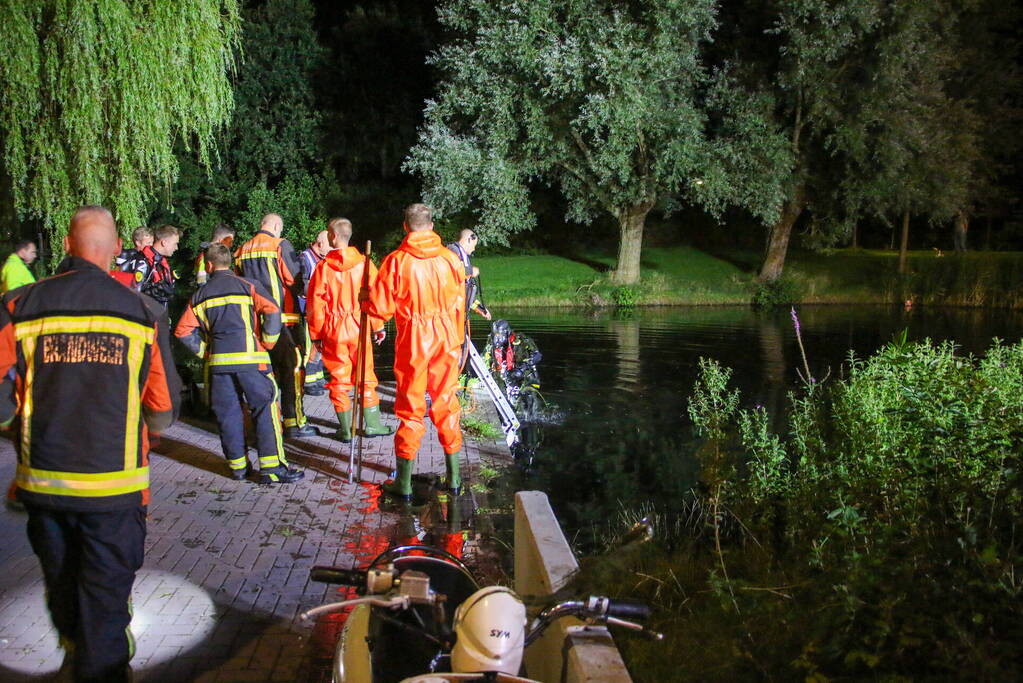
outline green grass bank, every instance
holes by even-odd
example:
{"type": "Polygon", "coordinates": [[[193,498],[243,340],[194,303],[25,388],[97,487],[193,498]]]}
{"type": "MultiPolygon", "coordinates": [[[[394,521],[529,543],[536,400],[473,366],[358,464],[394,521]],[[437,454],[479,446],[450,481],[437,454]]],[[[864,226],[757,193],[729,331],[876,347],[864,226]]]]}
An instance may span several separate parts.
{"type": "Polygon", "coordinates": [[[901,303],[911,299],[915,304],[1023,308],[1023,252],[970,252],[962,256],[934,251],[910,251],[906,276],[896,273],[898,252],[877,250],[791,251],[782,280],[767,288],[754,282],[761,257],[760,252],[739,250],[706,252],[690,247],[644,248],[641,281],[633,286],[613,286],[605,276],[614,263],[613,254],[586,254],[576,258],[548,255],[478,256],[474,261],[481,269],[486,303],[506,307],[573,306],[619,307],[669,305],[774,304],[866,304],[901,303]]]}

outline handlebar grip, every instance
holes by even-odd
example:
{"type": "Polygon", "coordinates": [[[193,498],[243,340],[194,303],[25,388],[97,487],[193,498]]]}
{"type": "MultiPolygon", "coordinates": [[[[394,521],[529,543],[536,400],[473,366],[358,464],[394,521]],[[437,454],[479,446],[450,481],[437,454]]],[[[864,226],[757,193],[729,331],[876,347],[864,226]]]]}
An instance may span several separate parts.
{"type": "Polygon", "coordinates": [[[642,621],[649,619],[651,612],[651,608],[644,603],[632,601],[610,600],[608,602],[607,615],[613,617],[629,620],[642,621]]]}
{"type": "Polygon", "coordinates": [[[338,568],[334,567],[316,566],[311,569],[310,574],[311,580],[323,583],[347,585],[357,587],[362,587],[366,585],[366,579],[367,575],[365,571],[338,568]]]}

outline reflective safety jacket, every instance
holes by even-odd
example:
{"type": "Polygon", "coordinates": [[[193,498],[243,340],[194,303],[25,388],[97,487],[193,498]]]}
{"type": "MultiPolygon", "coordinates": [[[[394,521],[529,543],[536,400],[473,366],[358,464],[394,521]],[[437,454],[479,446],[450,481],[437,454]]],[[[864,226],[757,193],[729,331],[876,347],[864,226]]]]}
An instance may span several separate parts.
{"type": "Polygon", "coordinates": [[[301,295],[301,289],[296,277],[299,272],[299,264],[292,245],[288,241],[261,230],[251,239],[240,247],[235,254],[236,271],[244,277],[263,286],[269,293],[272,300],[281,311],[283,323],[289,325],[298,323],[300,319],[297,297],[301,295]]]}
{"type": "Polygon", "coordinates": [[[148,431],[163,431],[172,422],[172,406],[157,338],[158,324],[139,295],[113,280],[105,271],[86,260],[71,256],[62,263],[57,274],[15,292],[3,302],[11,322],[0,327],[0,370],[14,360],[17,402],[18,460],[15,482],[20,500],[44,507],[71,510],[100,511],[148,504],[148,431]]]}
{"type": "Polygon", "coordinates": [[[460,348],[464,339],[465,293],[465,269],[460,259],[443,245],[438,235],[432,229],[408,233],[400,246],[382,261],[367,307],[369,315],[385,320],[394,316],[397,325],[396,348],[396,364],[399,360],[397,350],[429,358],[438,349],[444,351],[460,348]]]}
{"type": "Polygon", "coordinates": [[[208,282],[194,293],[175,330],[175,335],[196,355],[206,358],[212,373],[234,372],[254,367],[264,371],[270,367],[269,355],[266,350],[274,346],[281,332],[281,318],[279,309],[262,286],[242,278],[227,270],[217,270],[210,274],[208,282]]]}
{"type": "MultiPolygon", "coordinates": [[[[319,264],[313,272],[309,285],[306,312],[307,323],[311,341],[323,340],[328,346],[358,339],[361,312],[358,299],[364,272],[365,257],[353,246],[332,250],[319,264]]],[[[377,318],[370,318],[368,327],[372,330],[380,329],[384,322],[377,318]]],[[[378,271],[370,260],[370,275],[369,284],[372,288],[378,271]]]]}

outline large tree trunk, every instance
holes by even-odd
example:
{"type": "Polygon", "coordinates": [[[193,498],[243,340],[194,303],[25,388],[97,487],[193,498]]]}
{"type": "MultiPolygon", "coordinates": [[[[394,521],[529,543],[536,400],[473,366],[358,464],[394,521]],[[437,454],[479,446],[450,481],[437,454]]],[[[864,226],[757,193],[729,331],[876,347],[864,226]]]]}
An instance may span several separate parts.
{"type": "Polygon", "coordinates": [[[768,248],[758,279],[760,282],[769,283],[776,281],[781,275],[783,270],[792,229],[805,207],[805,192],[804,187],[800,185],[796,189],[794,196],[785,203],[778,221],[772,226],[768,248]]]}
{"type": "Polygon", "coordinates": [[[902,231],[898,263],[898,273],[903,275],[906,271],[908,249],[909,227],[909,212],[903,213],[902,231]]]}
{"type": "Polygon", "coordinates": [[[640,265],[643,233],[646,217],[654,205],[654,201],[642,201],[622,210],[618,214],[620,229],[620,241],[617,265],[611,276],[611,281],[616,284],[623,285],[635,284],[640,278],[640,265]]]}

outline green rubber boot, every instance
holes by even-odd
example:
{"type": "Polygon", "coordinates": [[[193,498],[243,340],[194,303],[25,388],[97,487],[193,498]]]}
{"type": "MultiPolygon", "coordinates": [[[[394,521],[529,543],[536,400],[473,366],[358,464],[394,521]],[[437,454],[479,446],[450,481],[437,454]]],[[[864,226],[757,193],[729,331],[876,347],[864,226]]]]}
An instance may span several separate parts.
{"type": "Polygon", "coordinates": [[[364,417],[364,425],[363,435],[367,437],[387,436],[393,434],[394,430],[392,427],[383,425],[381,421],[381,415],[379,405],[365,408],[364,417]]]}
{"type": "Polygon", "coordinates": [[[335,412],[340,425],[334,436],[335,439],[345,443],[351,442],[352,438],[352,432],[351,428],[352,422],[352,410],[342,412],[335,412]]]}
{"type": "Polygon", "coordinates": [[[391,481],[383,484],[382,488],[384,493],[394,498],[405,501],[411,501],[412,497],[412,485],[411,481],[414,461],[399,457],[396,457],[396,473],[395,478],[391,481]]]}
{"type": "Polygon", "coordinates": [[[461,450],[457,452],[445,455],[446,467],[446,478],[447,488],[453,495],[457,496],[461,494],[462,486],[460,475],[460,460],[461,450]]]}

